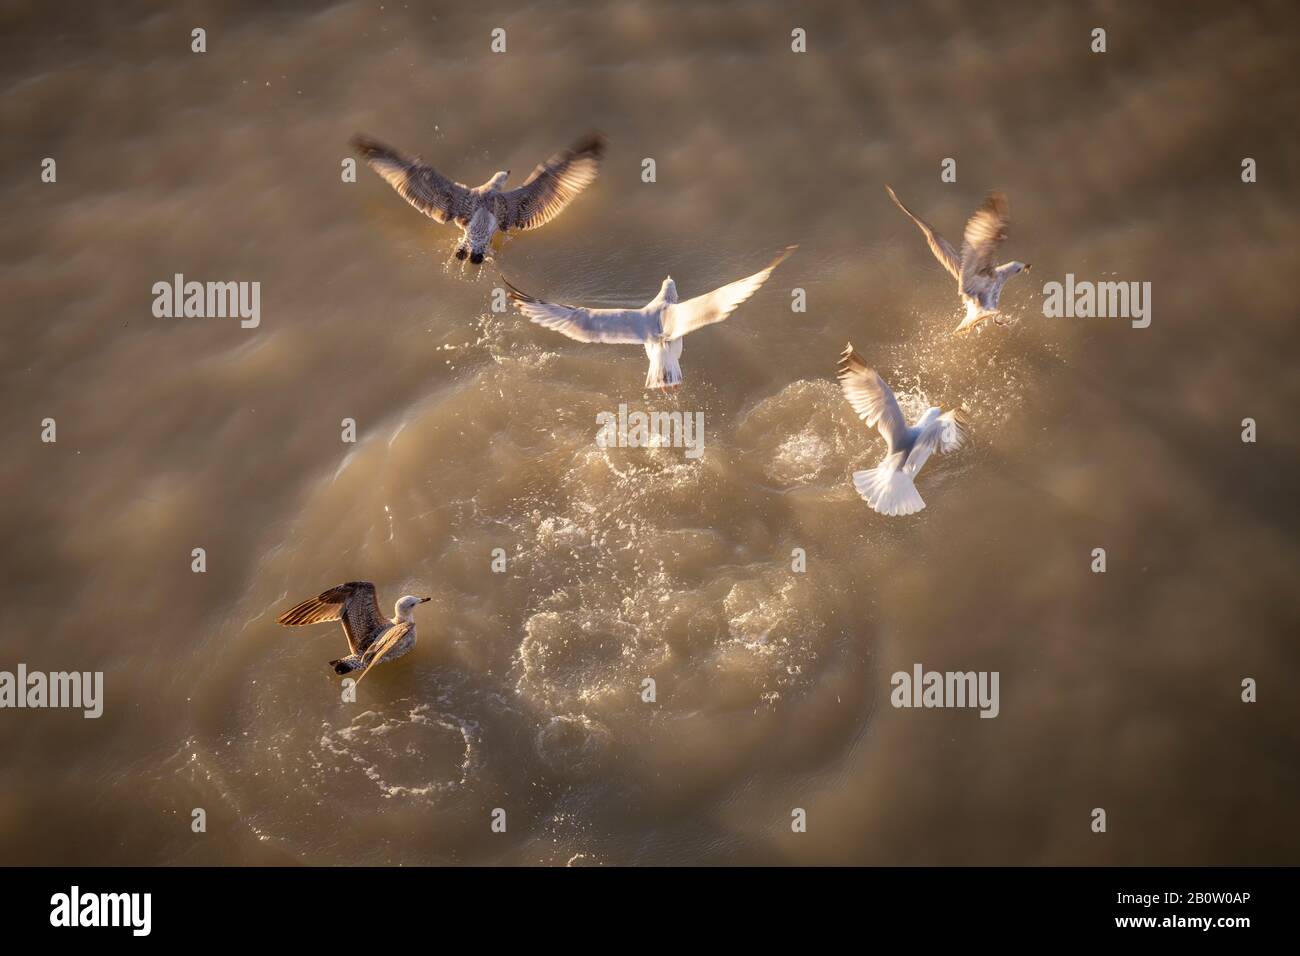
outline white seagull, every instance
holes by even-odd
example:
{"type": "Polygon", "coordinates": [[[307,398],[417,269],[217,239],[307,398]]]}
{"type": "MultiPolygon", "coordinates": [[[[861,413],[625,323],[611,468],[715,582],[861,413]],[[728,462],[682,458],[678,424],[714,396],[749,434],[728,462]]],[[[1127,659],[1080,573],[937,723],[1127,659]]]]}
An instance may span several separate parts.
{"type": "Polygon", "coordinates": [[[468,253],[471,263],[480,264],[495,233],[537,228],[555,218],[581,191],[596,179],[606,140],[594,131],[537,167],[522,185],[507,192],[503,189],[511,171],[499,171],[479,187],[470,187],[446,178],[435,169],[365,136],[355,136],[351,142],[368,164],[403,196],[410,204],[439,223],[456,222],[463,234],[455,249],[455,257],[463,261],[468,253]]]}
{"type": "Polygon", "coordinates": [[[297,605],[281,615],[276,621],[283,626],[298,626],[341,620],[351,653],[346,657],[328,662],[339,675],[361,670],[357,684],[377,662],[394,660],[412,649],[416,642],[416,628],[413,616],[414,607],[431,599],[406,594],[397,601],[393,618],[387,619],[380,613],[374,583],[361,581],[341,584],[297,605]]]}
{"type": "Polygon", "coordinates": [[[1008,204],[1005,195],[999,192],[989,192],[980,208],[971,216],[966,225],[960,258],[950,243],[925,222],[918,218],[899,199],[887,184],[886,189],[894,202],[919,228],[926,238],[931,250],[940,263],[957,280],[960,297],[966,308],[966,315],[954,332],[962,334],[990,317],[999,325],[1006,323],[994,317],[999,314],[999,300],[1003,286],[1010,277],[1032,267],[1028,264],[1014,260],[995,267],[994,259],[1002,242],[1007,238],[1009,222],[1008,204]]]}
{"type": "Polygon", "coordinates": [[[672,276],[665,279],[658,294],[641,309],[592,309],[545,302],[524,293],[506,281],[510,296],[520,311],[532,321],[581,342],[642,345],[650,361],[644,387],[667,389],[679,386],[683,379],[679,361],[685,335],[704,326],[723,321],[740,305],[760,289],[775,268],[798,247],[789,246],[760,272],[680,303],[672,276]]]}
{"type": "Polygon", "coordinates": [[[854,484],[860,496],[877,512],[889,516],[909,515],[922,510],[926,506],[913,483],[915,478],[932,453],[937,449],[944,453],[955,451],[964,441],[963,422],[958,411],[941,412],[938,407],[930,407],[913,426],[907,424],[893,393],[877,372],[869,367],[849,342],[839,359],[838,378],[844,395],[860,418],[870,427],[875,426],[888,445],[886,456],[876,468],[853,473],[854,484]]]}

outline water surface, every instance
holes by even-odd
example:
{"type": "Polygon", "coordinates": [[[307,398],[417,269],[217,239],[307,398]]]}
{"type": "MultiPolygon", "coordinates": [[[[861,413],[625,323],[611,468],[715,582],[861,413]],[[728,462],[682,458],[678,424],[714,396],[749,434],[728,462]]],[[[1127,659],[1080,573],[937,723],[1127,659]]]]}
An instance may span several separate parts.
{"type": "Polygon", "coordinates": [[[871,863],[1297,863],[1297,557],[1296,18],[1290,4],[1001,4],[993,14],[948,1],[830,6],[621,2],[519,5],[393,3],[8,6],[3,14],[3,421],[4,620],[0,668],[105,670],[106,713],[0,712],[0,859],[7,863],[871,863]],[[553,224],[508,243],[479,274],[447,262],[455,233],[417,215],[368,169],[341,183],[349,135],[366,131],[475,184],[506,167],[518,174],[594,126],[612,143],[601,178],[553,224]],[[647,395],[640,349],[583,346],[490,307],[499,268],[522,289],[566,303],[642,304],[670,273],[686,296],[751,273],[791,242],[801,248],[733,318],[687,339],[677,397],[647,395]],[[918,485],[930,507],[910,521],[877,517],[853,494],[849,474],[878,460],[882,442],[853,418],[833,379],[847,339],[882,370],[908,408],[967,406],[973,425],[969,448],[928,463],[918,485]],[[989,187],[1008,191],[1013,219],[1007,255],[1034,263],[1003,299],[1014,327],[957,340],[953,286],[883,191],[885,182],[952,239],[989,187]],[[415,652],[372,673],[347,705],[326,662],[345,650],[336,627],[285,631],[275,615],[322,588],[359,577],[376,581],[386,609],[402,593],[426,594],[415,652]],[[889,675],[919,662],[930,669],[1000,671],[1001,716],[891,708],[889,675]],[[1042,284],[1066,275],[1152,282],[1153,324],[1043,318],[1042,284]],[[596,447],[596,415],[620,406],[705,412],[706,453],[596,447]],[[152,317],[152,285],[174,276],[262,283],[262,323],[152,317]],[[45,156],[58,159],[57,185],[38,181],[45,156]],[[1259,703],[1239,701],[1242,678],[1259,681],[1259,703]],[[1107,835],[1089,831],[1094,806],[1108,810],[1107,835]],[[1240,182],[1244,156],[1258,160],[1259,183],[1240,182]],[[207,29],[208,53],[189,52],[193,27],[207,29]],[[1108,53],[1089,52],[1095,26],[1108,29],[1108,53]],[[807,29],[809,53],[790,52],[793,27],[807,29]],[[1240,442],[1242,418],[1258,421],[1259,442],[1240,442]],[[57,444],[38,441],[44,417],[57,420],[57,444]],[[343,418],[358,422],[356,445],[339,441],[343,418]],[[808,832],[791,833],[791,809],[807,810],[808,832]],[[507,53],[488,51],[496,26],[507,29],[507,53]],[[492,809],[507,809],[507,833],[490,832],[492,809]],[[957,183],[939,182],[945,157],[957,159],[957,183]],[[208,811],[207,833],[190,832],[194,807],[208,811]],[[1096,547],[1107,549],[1107,574],[1089,572],[1096,547]],[[208,572],[191,573],[194,547],[206,549],[208,572]],[[793,288],[806,289],[808,312],[791,312],[793,288]]]}

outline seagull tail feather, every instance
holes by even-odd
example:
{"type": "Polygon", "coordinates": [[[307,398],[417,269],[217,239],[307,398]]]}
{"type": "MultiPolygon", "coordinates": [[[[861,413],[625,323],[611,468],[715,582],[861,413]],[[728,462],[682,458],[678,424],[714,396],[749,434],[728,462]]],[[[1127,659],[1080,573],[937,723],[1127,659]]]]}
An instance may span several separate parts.
{"type": "Polygon", "coordinates": [[[680,385],[683,379],[682,371],[676,355],[671,347],[648,342],[646,346],[649,363],[645,384],[646,388],[666,389],[680,385]]]}
{"type": "Polygon", "coordinates": [[[961,322],[954,330],[953,335],[963,335],[968,333],[986,320],[1001,314],[996,310],[986,310],[973,303],[968,301],[966,307],[966,313],[961,322]]]}
{"type": "Polygon", "coordinates": [[[916,488],[912,478],[904,472],[889,466],[883,465],[873,469],[853,473],[854,484],[859,494],[873,510],[883,515],[892,516],[910,515],[924,509],[926,505],[916,488]]]}

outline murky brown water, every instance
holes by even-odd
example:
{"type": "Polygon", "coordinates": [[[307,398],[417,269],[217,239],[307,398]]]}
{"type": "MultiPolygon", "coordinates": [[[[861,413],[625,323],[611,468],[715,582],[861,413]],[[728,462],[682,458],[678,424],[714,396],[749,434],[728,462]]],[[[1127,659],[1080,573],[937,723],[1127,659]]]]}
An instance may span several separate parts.
{"type": "Polygon", "coordinates": [[[7,863],[1211,863],[1298,862],[1297,431],[1296,15],[1291,4],[1000,4],[995,14],[948,1],[795,9],[779,3],[540,3],[509,13],[466,4],[91,6],[54,10],[33,1],[3,11],[3,356],[5,603],[0,669],[105,670],[105,714],[0,710],[0,861],[7,863]],[[446,264],[454,233],[413,213],[369,170],[339,182],[350,134],[367,131],[474,183],[505,167],[519,173],[592,126],[611,139],[603,176],[558,221],[509,243],[478,277],[446,264]],[[645,395],[640,350],[579,345],[489,306],[499,264],[521,288],[565,302],[641,304],[670,272],[686,296],[751,273],[792,242],[802,247],[732,319],[689,337],[676,399],[645,395]],[[958,455],[932,459],[917,483],[930,508],[909,521],[873,515],[848,484],[882,449],[841,399],[832,374],[849,338],[912,404],[969,405],[974,441],[958,455]],[[883,192],[885,181],[952,239],[987,187],[1007,189],[1014,219],[1007,254],[1035,264],[1003,299],[1017,325],[956,341],[952,284],[883,192]],[[276,613],[327,586],[359,577],[375,580],[386,609],[403,592],[427,593],[416,651],[369,676],[351,705],[325,662],[345,650],[337,629],[282,630],[276,613]],[[1001,714],[891,708],[889,675],[919,662],[931,669],[1000,671],[1001,714]],[[620,405],[705,412],[706,454],[596,447],[596,415],[620,405]],[[1042,317],[1043,284],[1066,276],[1152,282],[1152,324],[1042,317]],[[174,276],[262,283],[261,321],[153,318],[151,287],[174,276]],[[792,27],[807,29],[809,53],[790,53],[792,27]],[[207,28],[208,53],[188,52],[194,26],[207,28]],[[1088,51],[1095,26],[1107,28],[1109,53],[1088,51]],[[942,158],[957,159],[958,183],[939,183],[942,158]],[[1240,702],[1242,678],[1258,680],[1259,703],[1240,702]],[[42,158],[57,159],[57,184],[39,182],[42,158]],[[507,54],[488,52],[495,26],[507,29],[507,54]],[[791,313],[791,288],[807,289],[808,313],[791,313]],[[1092,807],[1108,812],[1105,836],[1089,831],[1092,807]],[[1258,160],[1259,183],[1240,182],[1245,156],[1258,160]],[[1243,417],[1258,421],[1258,443],[1239,441],[1243,417]],[[57,444],[38,440],[44,417],[57,420],[57,444]],[[508,553],[508,573],[488,571],[493,548],[508,553]],[[1088,570],[1095,547],[1107,549],[1107,574],[1088,570]],[[208,811],[207,833],[190,832],[192,808],[208,811]],[[807,573],[791,573],[791,549],[806,549],[807,573]],[[194,547],[207,549],[208,572],[191,573],[194,547]],[[360,441],[340,442],[340,420],[351,417],[360,441]],[[807,810],[807,833],[790,832],[794,807],[807,810]],[[657,183],[641,182],[643,158],[657,159],[657,183]],[[488,828],[496,807],[508,810],[506,834],[488,828]]]}

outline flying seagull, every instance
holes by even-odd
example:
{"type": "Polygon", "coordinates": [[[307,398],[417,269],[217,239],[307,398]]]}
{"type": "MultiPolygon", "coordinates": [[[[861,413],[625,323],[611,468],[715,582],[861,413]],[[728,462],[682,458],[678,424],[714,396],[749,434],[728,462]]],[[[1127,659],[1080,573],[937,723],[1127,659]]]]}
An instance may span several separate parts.
{"type": "Polygon", "coordinates": [[[740,305],[760,289],[776,267],[798,247],[790,245],[760,272],[680,303],[672,276],[665,279],[658,294],[641,309],[593,309],[549,303],[526,294],[506,281],[510,296],[520,311],[534,322],[582,342],[642,345],[650,361],[644,387],[667,389],[679,386],[683,378],[678,360],[682,351],[682,338],[688,333],[707,325],[723,321],[740,305]]]}
{"type": "Polygon", "coordinates": [[[887,443],[887,454],[876,468],[853,473],[853,482],[859,494],[877,513],[892,516],[910,515],[921,510],[926,506],[913,483],[915,478],[932,453],[937,449],[944,453],[955,451],[964,441],[963,421],[957,411],[942,413],[938,407],[930,407],[913,426],[908,426],[892,391],[875,370],[869,367],[849,342],[839,359],[838,378],[844,395],[859,417],[870,427],[876,427],[887,443]]]}
{"type": "Polygon", "coordinates": [[[931,250],[940,263],[957,280],[960,297],[966,308],[966,315],[954,332],[962,333],[990,318],[997,324],[1006,324],[996,317],[999,313],[999,300],[1003,286],[1011,276],[1031,268],[1029,264],[1014,260],[995,267],[994,258],[1008,234],[1009,216],[1006,196],[999,192],[989,192],[982,205],[970,218],[966,224],[960,257],[949,242],[937,233],[933,228],[913,214],[898,198],[890,186],[886,185],[886,189],[894,202],[919,228],[926,238],[931,250]]]}
{"type": "Polygon", "coordinates": [[[512,190],[503,189],[511,171],[499,171],[479,187],[470,187],[446,178],[435,169],[361,134],[353,138],[352,144],[370,166],[403,196],[410,204],[439,223],[455,222],[463,231],[454,251],[457,259],[480,263],[495,233],[538,228],[556,217],[582,190],[595,180],[605,149],[605,139],[594,131],[537,167],[522,185],[512,190]]]}
{"type": "Polygon", "coordinates": [[[431,599],[407,595],[396,601],[394,618],[386,619],[380,613],[374,583],[364,582],[346,582],[301,603],[280,615],[276,622],[285,626],[298,626],[341,620],[351,653],[346,657],[328,662],[339,675],[359,670],[358,683],[377,662],[395,660],[416,646],[416,629],[413,616],[414,607],[431,599]]]}

